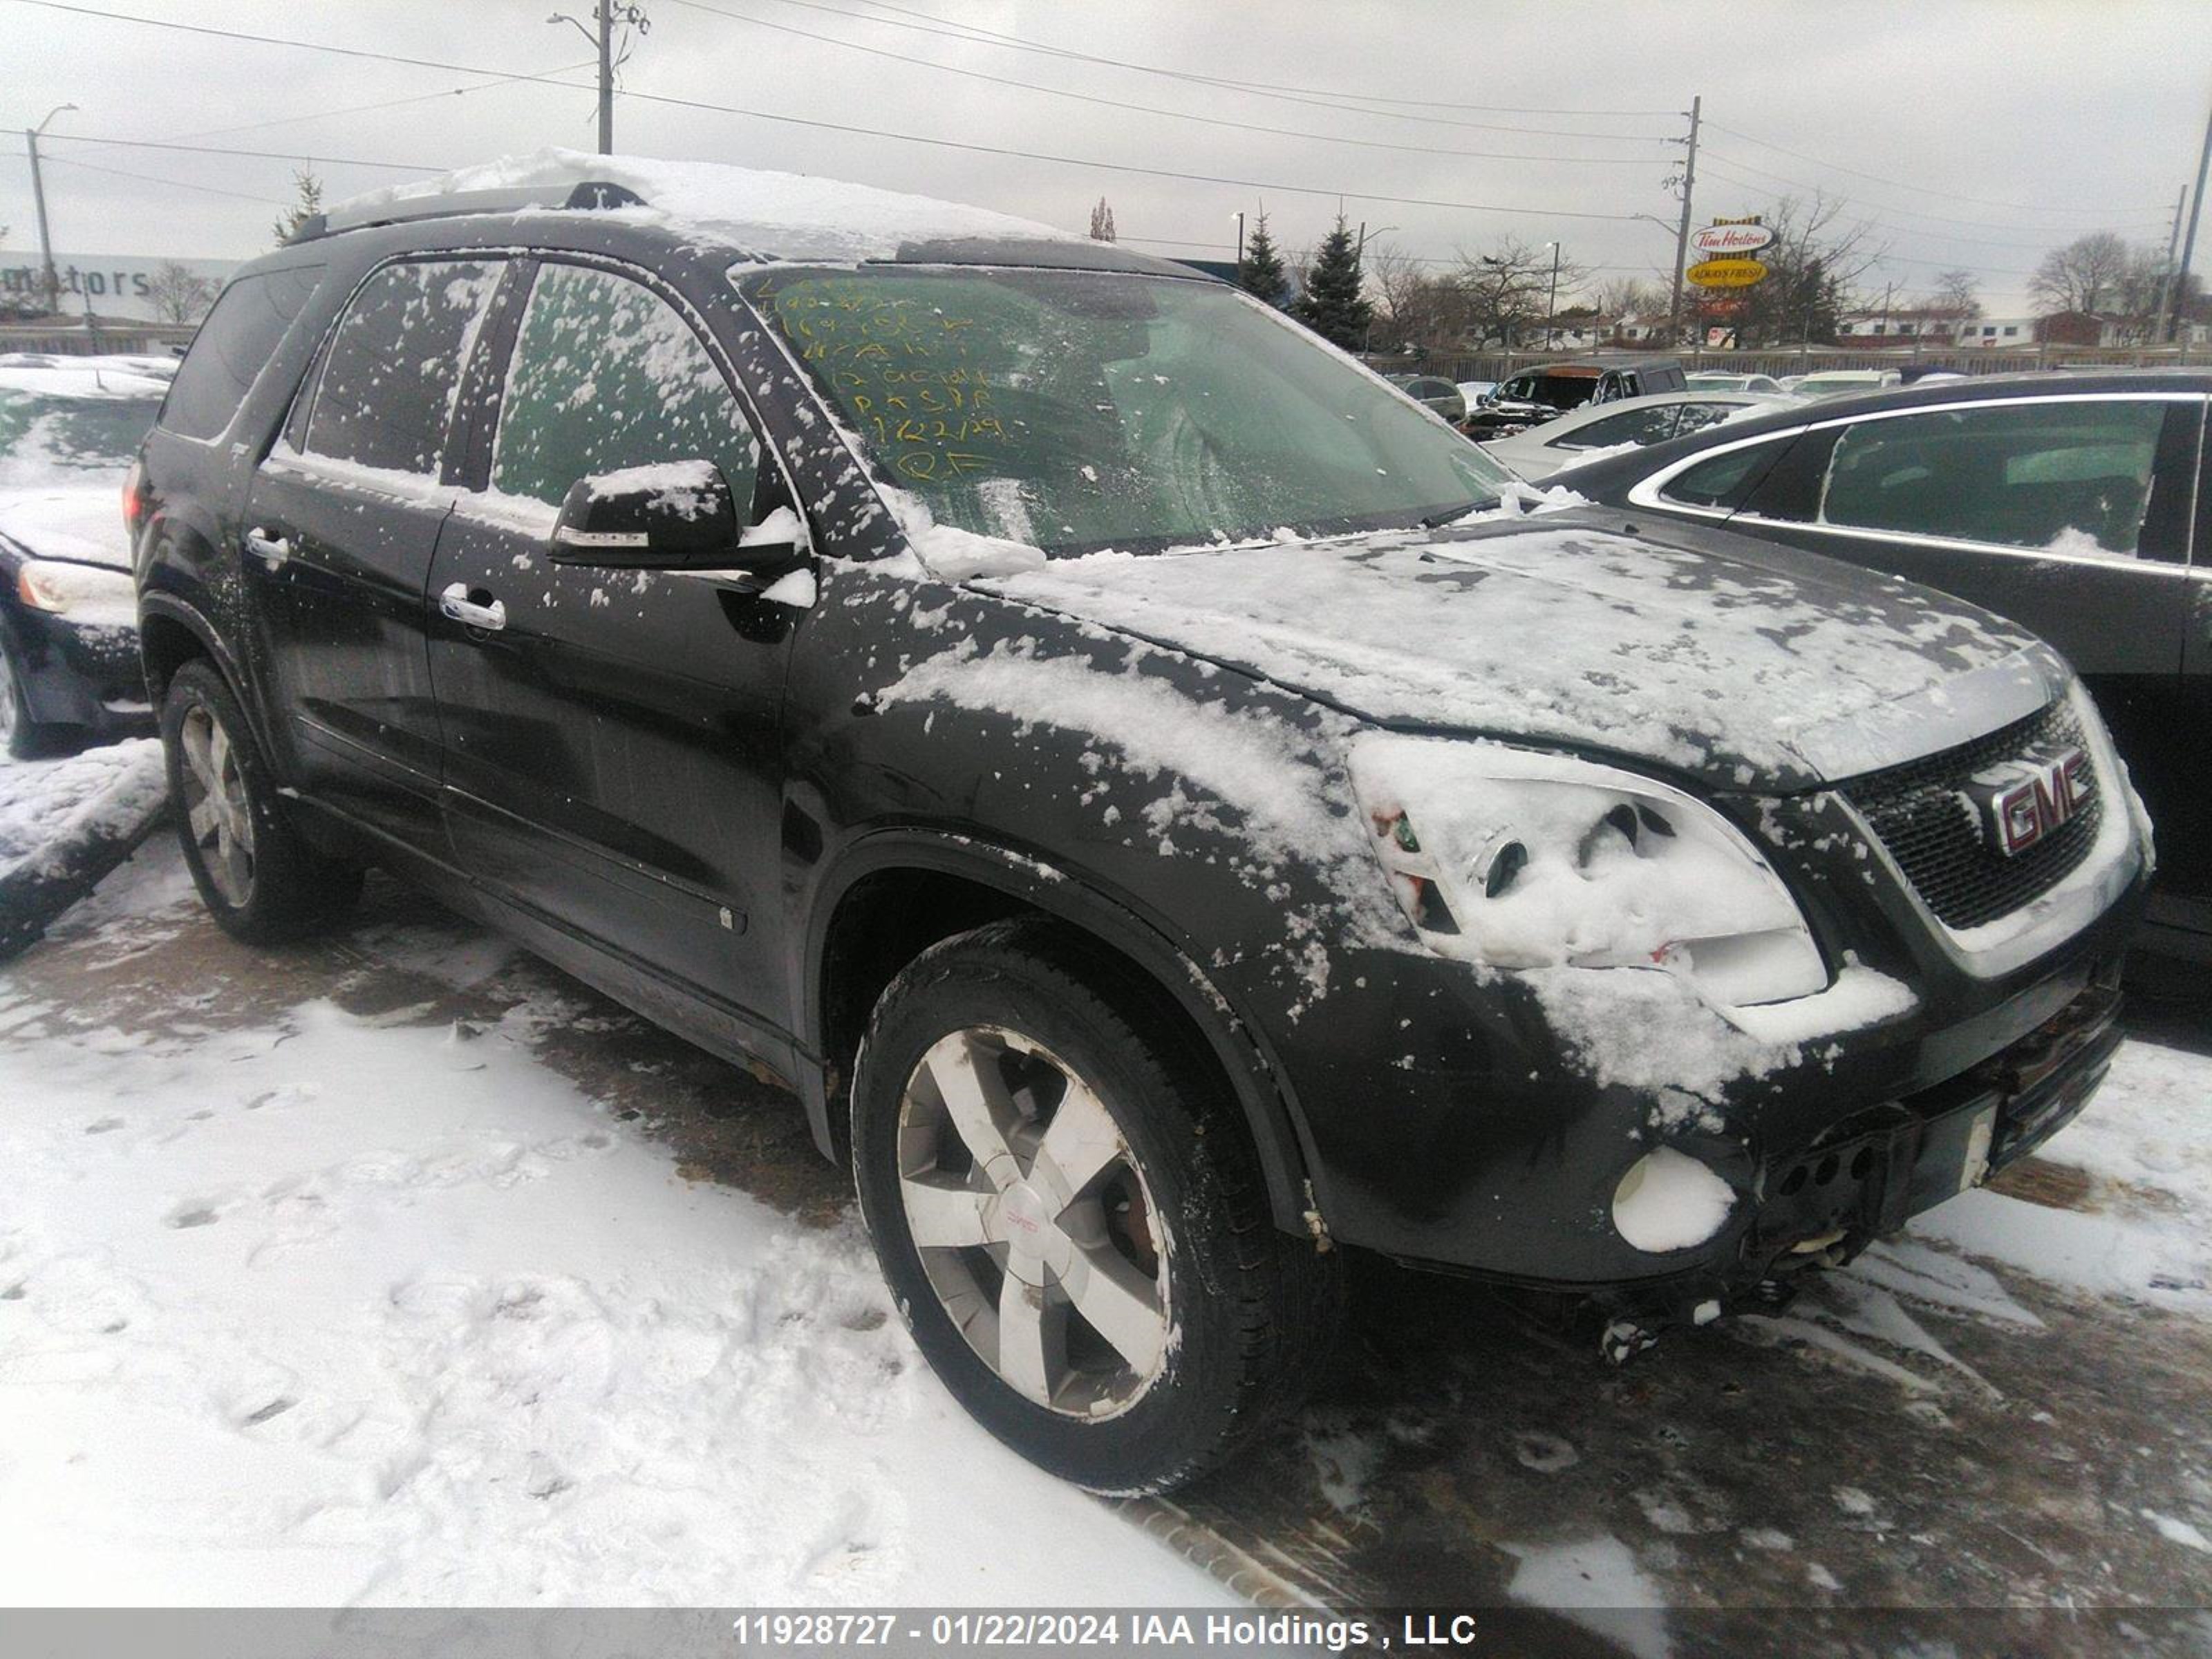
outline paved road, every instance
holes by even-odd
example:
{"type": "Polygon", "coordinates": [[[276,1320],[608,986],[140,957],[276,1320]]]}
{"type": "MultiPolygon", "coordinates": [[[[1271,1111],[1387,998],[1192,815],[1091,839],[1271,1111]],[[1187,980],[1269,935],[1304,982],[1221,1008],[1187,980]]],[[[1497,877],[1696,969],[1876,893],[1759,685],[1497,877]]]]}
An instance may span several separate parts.
{"type": "MultiPolygon", "coordinates": [[[[2176,1542],[2144,1517],[2212,1512],[2212,1328],[2188,1312],[2069,1289],[1917,1241],[1827,1281],[1780,1320],[1742,1320],[1674,1340],[1623,1370],[1605,1366],[1579,1335],[1545,1331],[1471,1286],[1358,1261],[1359,1313],[1342,1358],[1306,1413],[1232,1473],[1182,1498],[1122,1507],[1255,1600],[1366,1605],[1661,1602],[1672,1611],[1547,1623],[1528,1642],[1544,1652],[1776,1652],[1777,1619],[1788,1620],[1793,1651],[1853,1650],[1864,1608],[2014,1607],[1938,1632],[1957,1638],[2008,1632],[2040,1652],[2100,1652],[2117,1638],[2110,1618],[2052,1610],[2202,1606],[2212,1584],[2212,1557],[2176,1542]]],[[[380,878],[358,925],[337,939],[279,953],[236,947],[186,905],[87,915],[14,964],[18,988],[133,1030],[205,1031],[319,997],[398,1023],[489,1022],[519,1002],[550,994],[588,1011],[546,1031],[541,1054],[636,1133],[665,1142],[687,1178],[736,1184],[809,1225],[845,1212],[845,1182],[816,1157],[790,1097],[696,1051],[380,878]]],[[[2004,1178],[2005,1192],[2054,1215],[2156,1200],[2034,1162],[2004,1178]]],[[[2212,1649],[2212,1620],[2137,1615],[2153,1653],[2212,1649]]],[[[2166,1012],[2161,1036],[2198,1029],[2166,1012]]]]}

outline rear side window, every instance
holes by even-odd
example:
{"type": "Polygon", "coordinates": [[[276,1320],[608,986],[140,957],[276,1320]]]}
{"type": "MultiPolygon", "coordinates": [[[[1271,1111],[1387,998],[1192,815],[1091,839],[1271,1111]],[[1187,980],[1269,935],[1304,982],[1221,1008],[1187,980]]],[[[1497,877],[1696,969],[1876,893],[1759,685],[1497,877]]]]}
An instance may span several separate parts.
{"type": "Polygon", "coordinates": [[[283,335],[315,289],[325,268],[319,263],[249,276],[231,283],[198,329],[167,394],[159,425],[189,439],[210,440],[223,433],[283,335]]]}
{"type": "Polygon", "coordinates": [[[734,395],[690,325],[659,296],[625,277],[573,265],[550,264],[540,268],[520,329],[502,404],[490,476],[495,490],[557,507],[577,480],[629,467],[683,460],[706,460],[721,468],[742,514],[751,500],[758,465],[758,448],[734,395]]]}
{"type": "Polygon", "coordinates": [[[1676,406],[1668,405],[1628,411],[1592,422],[1553,441],[1548,447],[1566,449],[1589,449],[1626,444],[1646,445],[1662,441],[1672,435],[1677,416],[1676,406]]]}
{"type": "Polygon", "coordinates": [[[301,447],[311,454],[381,470],[438,477],[463,372],[497,284],[501,264],[483,261],[425,261],[388,265],[368,278],[354,296],[325,353],[301,447]]]}
{"type": "Polygon", "coordinates": [[[1856,424],[1842,434],[1831,459],[1821,504],[1821,520],[1838,526],[1913,533],[2058,552],[2134,556],[2139,550],[2167,406],[2160,402],[2052,402],[1952,409],[1856,424]]]}

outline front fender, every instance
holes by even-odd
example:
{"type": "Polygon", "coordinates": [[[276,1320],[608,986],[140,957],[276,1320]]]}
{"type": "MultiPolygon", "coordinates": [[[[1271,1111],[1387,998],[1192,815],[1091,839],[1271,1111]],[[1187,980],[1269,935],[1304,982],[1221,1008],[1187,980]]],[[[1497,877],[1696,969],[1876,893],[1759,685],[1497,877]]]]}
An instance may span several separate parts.
{"type": "Polygon", "coordinates": [[[1155,926],[1081,877],[1028,851],[973,836],[919,827],[890,827],[864,832],[840,848],[817,881],[803,943],[799,1016],[802,1042],[815,1060],[803,1068],[801,1091],[817,1144],[834,1158],[839,1139],[832,1122],[827,1073],[828,1015],[823,991],[830,928],[846,896],[866,878],[891,870],[920,870],[960,878],[1080,928],[1133,963],[1192,1019],[1227,1079],[1257,1148],[1273,1219],[1285,1231],[1304,1234],[1322,1227],[1312,1186],[1310,1138],[1261,1032],[1205,970],[1155,926]]]}

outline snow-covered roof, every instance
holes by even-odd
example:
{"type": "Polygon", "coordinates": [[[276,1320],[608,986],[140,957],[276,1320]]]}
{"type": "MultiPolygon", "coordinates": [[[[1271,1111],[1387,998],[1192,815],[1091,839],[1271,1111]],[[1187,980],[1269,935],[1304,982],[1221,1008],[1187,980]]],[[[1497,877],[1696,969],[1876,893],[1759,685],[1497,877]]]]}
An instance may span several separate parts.
{"type": "Polygon", "coordinates": [[[816,176],[753,169],[720,163],[604,155],[554,147],[525,155],[512,156],[356,196],[331,210],[333,223],[388,208],[425,205],[439,196],[527,190],[555,191],[586,183],[617,184],[641,198],[644,207],[610,210],[773,258],[836,260],[890,259],[908,245],[968,240],[1047,241],[1095,247],[1082,236],[991,210],[816,176]]]}

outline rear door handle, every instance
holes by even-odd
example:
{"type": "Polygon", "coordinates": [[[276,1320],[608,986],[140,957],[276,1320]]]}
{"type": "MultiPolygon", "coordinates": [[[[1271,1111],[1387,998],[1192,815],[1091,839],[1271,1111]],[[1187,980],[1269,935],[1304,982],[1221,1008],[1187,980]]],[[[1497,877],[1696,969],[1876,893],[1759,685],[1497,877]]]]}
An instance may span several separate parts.
{"type": "Polygon", "coordinates": [[[479,602],[472,598],[470,590],[465,584],[456,582],[444,590],[440,597],[440,610],[444,616],[472,629],[489,631],[503,629],[507,616],[503,603],[495,599],[479,602]]]}
{"type": "Polygon", "coordinates": [[[263,526],[255,526],[246,531],[244,540],[248,551],[262,559],[269,569],[275,570],[289,560],[294,550],[289,537],[263,526]]]}

